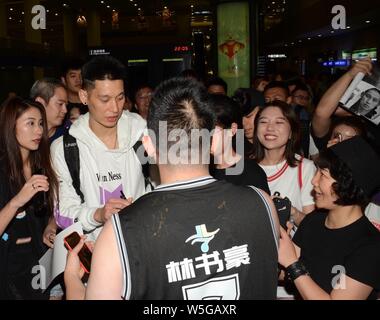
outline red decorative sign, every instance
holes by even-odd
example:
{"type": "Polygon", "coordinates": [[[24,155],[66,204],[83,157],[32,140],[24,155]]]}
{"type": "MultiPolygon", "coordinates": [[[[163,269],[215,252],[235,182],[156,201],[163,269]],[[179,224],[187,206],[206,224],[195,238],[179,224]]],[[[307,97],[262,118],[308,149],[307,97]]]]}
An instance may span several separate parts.
{"type": "Polygon", "coordinates": [[[186,52],[190,51],[190,47],[188,46],[175,46],[174,49],[175,52],[186,52]]]}

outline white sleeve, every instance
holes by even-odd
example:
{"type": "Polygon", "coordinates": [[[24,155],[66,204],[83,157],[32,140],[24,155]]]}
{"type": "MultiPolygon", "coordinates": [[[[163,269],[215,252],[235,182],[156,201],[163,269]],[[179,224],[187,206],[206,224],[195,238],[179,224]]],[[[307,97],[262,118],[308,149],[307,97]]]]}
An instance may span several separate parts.
{"type": "Polygon", "coordinates": [[[52,161],[59,183],[59,203],[55,210],[55,216],[57,224],[63,229],[78,221],[81,222],[84,231],[90,232],[103,225],[94,220],[93,216],[97,208],[86,207],[86,201],[82,204],[80,198],[72,184],[72,179],[64,157],[63,146],[63,141],[62,137],[54,141],[51,147],[51,153],[52,161]]]}
{"type": "Polygon", "coordinates": [[[302,177],[301,202],[303,207],[304,206],[312,205],[315,203],[312,194],[313,187],[311,183],[316,171],[316,168],[313,162],[309,160],[303,158],[302,177]]]}

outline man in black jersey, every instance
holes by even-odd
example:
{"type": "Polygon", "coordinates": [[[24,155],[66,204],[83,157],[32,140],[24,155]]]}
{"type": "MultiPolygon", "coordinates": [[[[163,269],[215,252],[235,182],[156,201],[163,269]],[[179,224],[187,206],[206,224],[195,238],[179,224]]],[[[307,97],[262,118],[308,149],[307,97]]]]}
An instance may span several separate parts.
{"type": "MultiPolygon", "coordinates": [[[[144,137],[143,142],[148,154],[157,160],[162,184],[152,192],[141,197],[126,210],[122,211],[106,224],[95,245],[90,277],[85,295],[87,299],[218,299],[276,299],[277,275],[278,221],[272,201],[266,193],[253,187],[236,186],[223,181],[217,181],[209,175],[208,163],[190,161],[197,153],[202,160],[210,151],[208,140],[193,138],[194,131],[205,129],[210,132],[215,127],[215,116],[209,105],[209,97],[204,87],[194,79],[184,78],[175,78],[164,82],[158,87],[153,97],[148,118],[149,136],[144,137]]],[[[81,284],[77,269],[73,271],[72,264],[80,245],[70,254],[65,275],[68,299],[84,297],[84,288],[81,284]]]]}

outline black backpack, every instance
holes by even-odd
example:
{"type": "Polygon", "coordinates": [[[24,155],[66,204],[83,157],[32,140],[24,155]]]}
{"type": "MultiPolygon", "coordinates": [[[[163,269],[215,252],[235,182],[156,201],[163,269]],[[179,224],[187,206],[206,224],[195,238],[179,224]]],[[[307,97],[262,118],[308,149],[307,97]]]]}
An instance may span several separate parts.
{"type": "MultiPolygon", "coordinates": [[[[63,136],[63,142],[64,156],[72,179],[72,183],[75,190],[81,199],[81,203],[84,203],[84,196],[80,188],[80,172],[79,149],[77,143],[76,138],[72,136],[67,132],[63,136]]],[[[142,144],[140,140],[135,143],[133,148],[142,165],[142,172],[144,176],[145,184],[146,188],[149,184],[153,190],[153,187],[149,179],[149,163],[144,163],[138,150],[142,144]]]]}

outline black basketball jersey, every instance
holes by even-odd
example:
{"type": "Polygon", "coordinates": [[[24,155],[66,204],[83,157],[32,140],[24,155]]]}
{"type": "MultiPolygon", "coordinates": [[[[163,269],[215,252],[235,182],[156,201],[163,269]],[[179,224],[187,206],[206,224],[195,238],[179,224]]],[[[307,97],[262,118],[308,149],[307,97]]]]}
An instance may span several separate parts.
{"type": "Polygon", "coordinates": [[[113,218],[113,222],[122,262],[125,282],[122,297],[126,299],[183,299],[187,300],[202,299],[232,300],[237,299],[275,299],[277,283],[277,257],[278,241],[269,207],[261,192],[254,188],[233,185],[224,181],[217,181],[210,176],[200,179],[168,185],[162,185],[152,192],[145,195],[113,218]]]}

